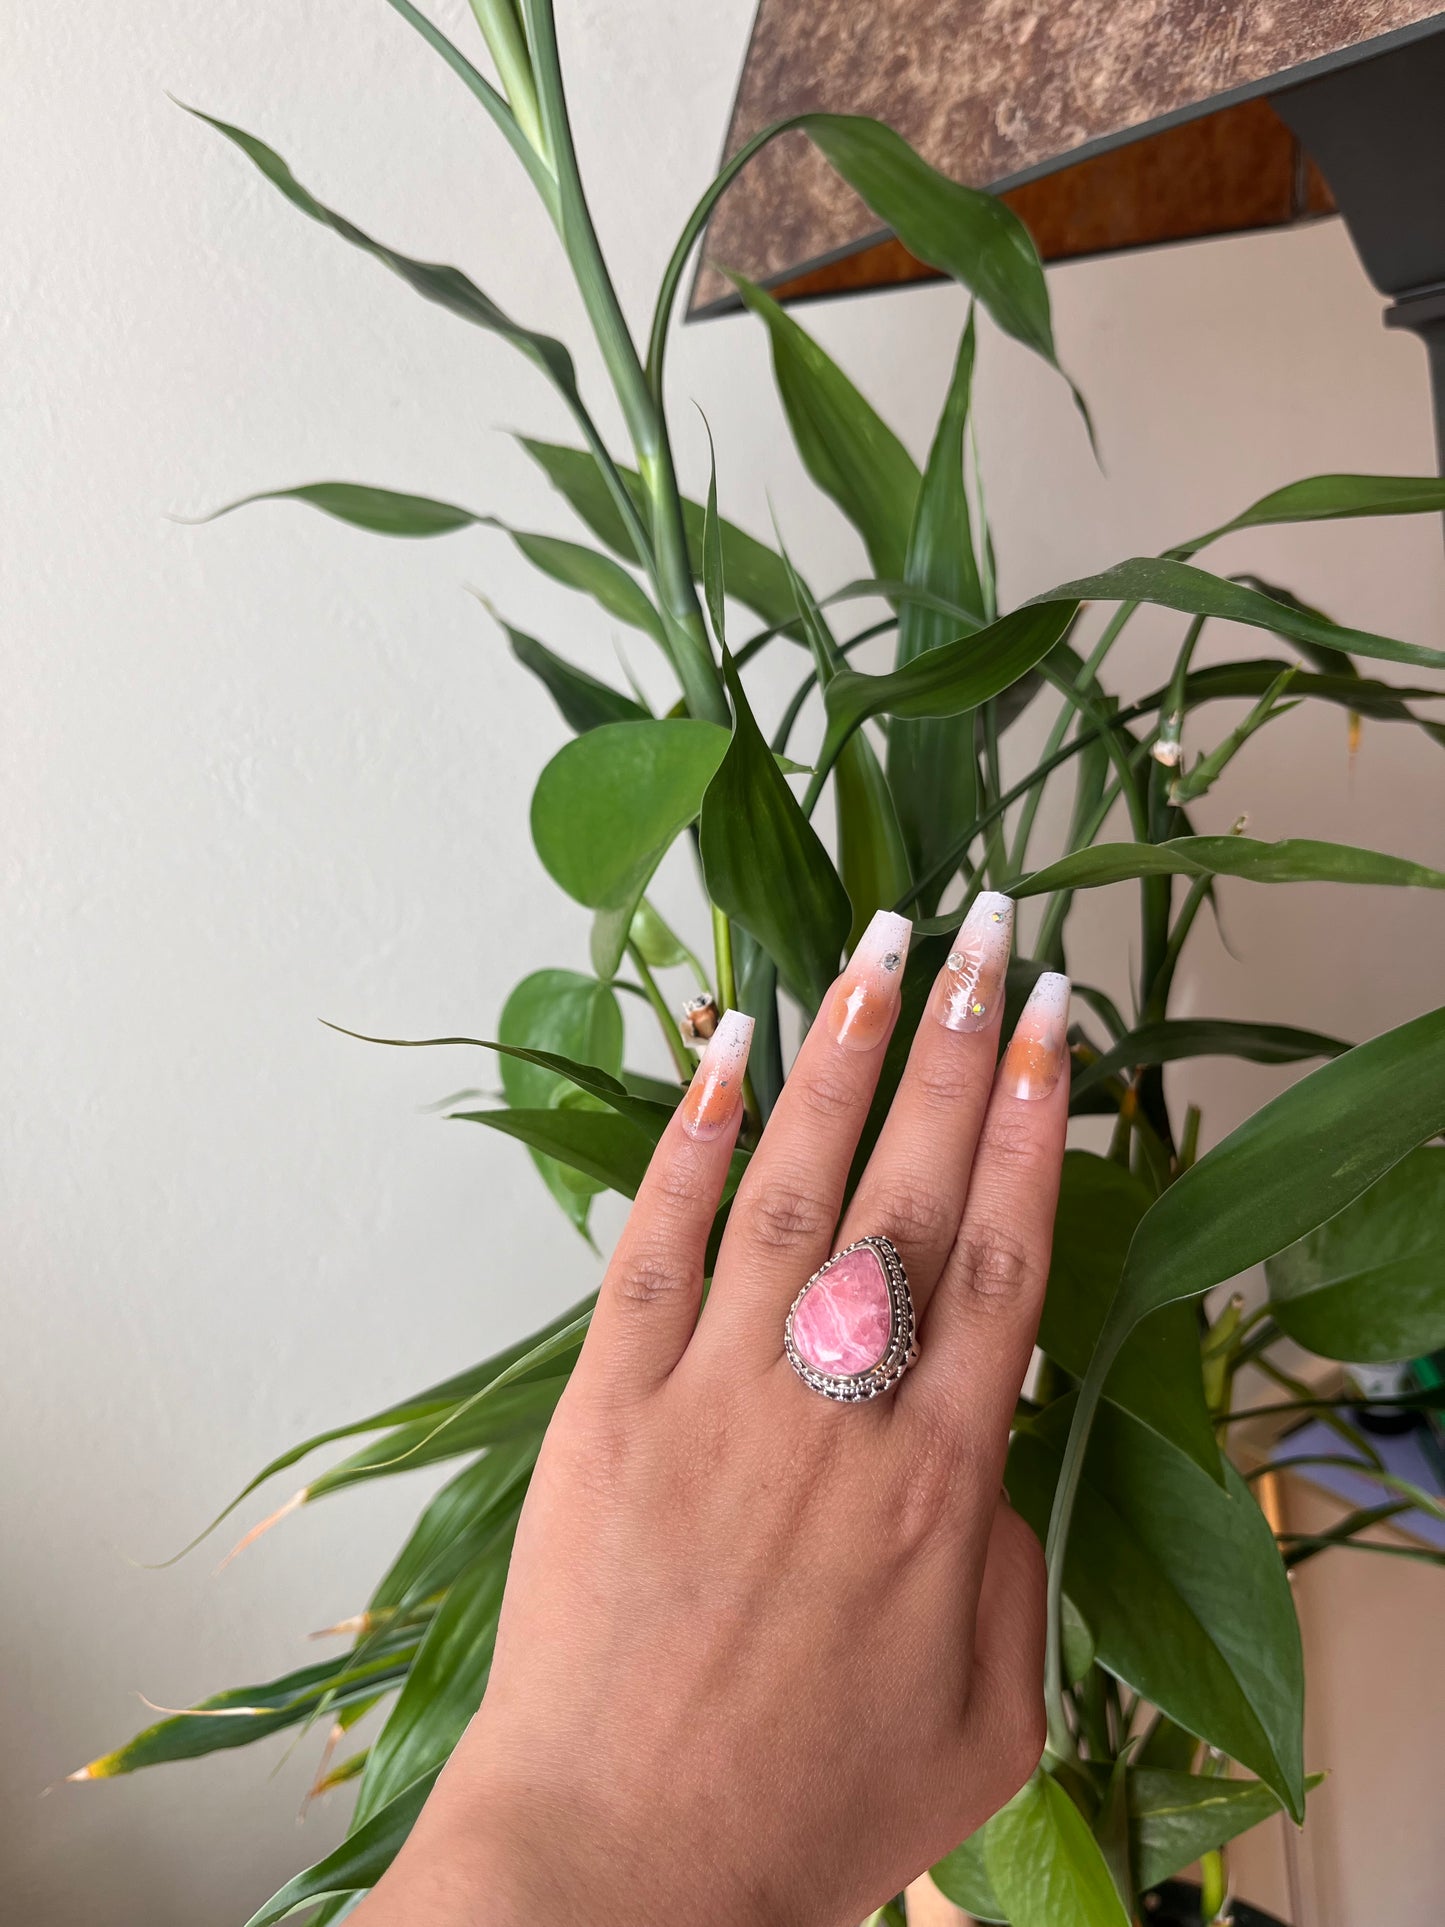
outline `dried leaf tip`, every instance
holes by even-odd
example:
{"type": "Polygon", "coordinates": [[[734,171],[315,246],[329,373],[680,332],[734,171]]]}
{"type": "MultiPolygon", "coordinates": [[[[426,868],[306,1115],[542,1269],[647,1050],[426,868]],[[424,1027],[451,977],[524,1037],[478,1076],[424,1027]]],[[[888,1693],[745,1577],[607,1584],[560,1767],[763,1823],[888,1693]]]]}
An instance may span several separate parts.
{"type": "Polygon", "coordinates": [[[249,1530],[219,1563],[215,1570],[218,1575],[233,1561],[286,1516],[306,1503],[309,1496],[309,1487],[303,1487],[268,1517],[249,1530]]]}

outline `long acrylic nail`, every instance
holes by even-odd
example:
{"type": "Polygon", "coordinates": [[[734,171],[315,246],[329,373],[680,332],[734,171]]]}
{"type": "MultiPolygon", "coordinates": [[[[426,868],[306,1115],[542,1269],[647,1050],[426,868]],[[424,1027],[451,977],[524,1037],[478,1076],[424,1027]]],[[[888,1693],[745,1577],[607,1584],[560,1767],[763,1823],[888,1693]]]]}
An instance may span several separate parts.
{"type": "Polygon", "coordinates": [[[1015,908],[1011,899],[997,892],[982,892],[973,903],[936,982],[929,1008],[946,1029],[962,1032],[978,1031],[990,1025],[1002,1004],[1015,908]]]}
{"type": "Polygon", "coordinates": [[[833,993],[829,1013],[835,1040],[846,1049],[861,1051],[875,1048],[888,1032],[897,1009],[911,932],[911,921],[896,913],[879,909],[869,923],[833,993]]]}
{"type": "Polygon", "coordinates": [[[743,1101],[743,1081],[755,1020],[731,1008],[722,1017],[704,1051],[678,1112],[683,1129],[696,1140],[706,1141],[718,1137],[733,1124],[743,1101]]]}
{"type": "Polygon", "coordinates": [[[1071,984],[1066,976],[1048,971],[1039,977],[1022,1013],[1003,1060],[1000,1078],[1002,1090],[1019,1099],[1045,1098],[1056,1087],[1068,1053],[1067,1028],[1071,984]]]}

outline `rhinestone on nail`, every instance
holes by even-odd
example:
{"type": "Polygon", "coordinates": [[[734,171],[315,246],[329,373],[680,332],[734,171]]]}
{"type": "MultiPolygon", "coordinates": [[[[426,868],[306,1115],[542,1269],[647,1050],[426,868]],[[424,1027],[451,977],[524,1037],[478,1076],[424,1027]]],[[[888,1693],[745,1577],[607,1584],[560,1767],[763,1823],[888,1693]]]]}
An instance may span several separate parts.
{"type": "Polygon", "coordinates": [[[891,950],[882,958],[881,963],[883,970],[891,974],[899,969],[902,959],[900,953],[891,950]]]}

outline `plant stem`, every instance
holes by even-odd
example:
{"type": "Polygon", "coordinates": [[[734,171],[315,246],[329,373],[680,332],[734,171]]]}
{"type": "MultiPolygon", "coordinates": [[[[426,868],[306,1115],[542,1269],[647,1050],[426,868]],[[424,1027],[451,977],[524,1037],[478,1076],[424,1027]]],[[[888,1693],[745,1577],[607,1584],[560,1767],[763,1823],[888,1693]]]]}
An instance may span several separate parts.
{"type": "Polygon", "coordinates": [[[725,1010],[736,1006],[737,999],[731,927],[726,914],[714,903],[711,907],[716,973],[716,991],[721,1008],[725,1010]]]}
{"type": "Polygon", "coordinates": [[[551,0],[523,0],[543,133],[551,153],[559,189],[558,228],[627,425],[649,507],[653,552],[649,566],[690,714],[727,726],[731,721],[719,669],[709,644],[693,578],[681,502],[664,414],[654,399],[604,259],[582,183],[568,116],[551,0]]]}
{"type": "Polygon", "coordinates": [[[657,1018],[679,1077],[684,1084],[689,1083],[696,1065],[684,1043],[672,1013],[650,969],[637,945],[629,940],[627,950],[637,970],[647,996],[657,1018]]]}

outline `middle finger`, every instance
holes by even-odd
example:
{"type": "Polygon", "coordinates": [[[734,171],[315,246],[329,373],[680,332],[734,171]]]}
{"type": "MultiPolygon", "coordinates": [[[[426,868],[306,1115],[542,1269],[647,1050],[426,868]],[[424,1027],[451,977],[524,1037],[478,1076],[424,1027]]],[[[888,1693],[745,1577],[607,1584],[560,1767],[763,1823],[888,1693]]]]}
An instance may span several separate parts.
{"type": "Polygon", "coordinates": [[[984,892],[973,903],[932,990],[891,1108],[840,1229],[840,1247],[868,1234],[888,1236],[904,1261],[917,1314],[921,1317],[955,1241],[964,1208],[976,1148],[993,1081],[1013,921],[1013,901],[1000,893],[984,892]]]}

